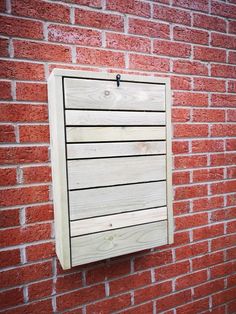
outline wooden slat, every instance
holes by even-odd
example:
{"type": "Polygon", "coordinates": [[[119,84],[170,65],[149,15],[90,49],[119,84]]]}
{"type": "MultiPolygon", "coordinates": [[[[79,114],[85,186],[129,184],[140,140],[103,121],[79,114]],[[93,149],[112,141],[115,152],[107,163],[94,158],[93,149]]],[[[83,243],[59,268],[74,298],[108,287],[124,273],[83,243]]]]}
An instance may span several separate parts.
{"type": "Polygon", "coordinates": [[[73,220],[97,216],[120,213],[129,211],[162,206],[166,205],[166,184],[165,180],[160,182],[152,182],[148,183],[123,186],[119,186],[103,188],[84,190],[73,191],[69,192],[70,206],[70,219],[73,220]]]}
{"type": "Polygon", "coordinates": [[[110,158],[99,159],[79,160],[74,160],[68,161],[69,189],[75,189],[102,186],[131,183],[140,182],[162,180],[166,179],[166,167],[165,156],[147,156],[143,157],[132,157],[110,158]]]}
{"type": "Polygon", "coordinates": [[[166,127],[66,127],[67,138],[67,142],[71,143],[72,142],[93,142],[100,141],[98,142],[117,141],[130,141],[153,140],[165,140],[166,136],[165,137],[166,127]]]}
{"type": "Polygon", "coordinates": [[[161,112],[120,112],[108,111],[72,110],[66,110],[66,124],[71,126],[74,125],[82,126],[101,125],[115,126],[116,125],[124,126],[129,125],[165,125],[165,113],[161,112]]]}
{"type": "Polygon", "coordinates": [[[72,253],[72,266],[83,264],[116,256],[134,252],[157,246],[165,245],[167,242],[167,225],[166,221],[162,221],[154,223],[125,228],[94,234],[77,237],[71,239],[72,253]]]}
{"type": "Polygon", "coordinates": [[[155,208],[127,213],[118,214],[105,216],[88,219],[83,220],[79,220],[71,222],[71,236],[78,236],[91,233],[105,231],[115,229],[147,223],[164,220],[168,219],[167,218],[167,207],[162,207],[160,208],[155,208]]]}
{"type": "Polygon", "coordinates": [[[67,144],[67,159],[86,158],[100,157],[119,156],[144,155],[159,154],[165,154],[165,141],[156,142],[139,142],[117,143],[106,143],[84,144],[67,144]]]}
{"type": "Polygon", "coordinates": [[[65,78],[65,104],[66,108],[73,108],[77,109],[81,108],[90,109],[104,109],[127,110],[165,110],[165,87],[164,85],[122,82],[118,88],[115,81],[86,80],[65,78]]]}

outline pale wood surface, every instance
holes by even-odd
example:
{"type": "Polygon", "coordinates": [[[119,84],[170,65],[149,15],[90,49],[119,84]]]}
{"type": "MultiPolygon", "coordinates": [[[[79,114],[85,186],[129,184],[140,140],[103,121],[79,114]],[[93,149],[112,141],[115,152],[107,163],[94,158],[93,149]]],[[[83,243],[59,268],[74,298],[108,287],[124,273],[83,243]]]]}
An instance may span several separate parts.
{"type": "Polygon", "coordinates": [[[117,143],[105,143],[83,144],[67,144],[67,159],[86,158],[100,157],[119,156],[145,155],[158,154],[166,154],[166,146],[164,141],[156,142],[150,142],[139,142],[117,143]]]}
{"type": "Polygon", "coordinates": [[[65,78],[65,104],[66,108],[72,108],[77,109],[81,108],[90,109],[103,109],[126,110],[144,110],[165,111],[165,85],[159,85],[140,83],[121,82],[120,86],[118,88],[116,81],[106,81],[77,79],[65,78]]]}
{"type": "Polygon", "coordinates": [[[113,141],[125,141],[158,140],[166,140],[166,127],[66,127],[67,137],[67,141],[71,143],[72,142],[94,142],[98,141],[102,142],[113,141]]]}
{"type": "Polygon", "coordinates": [[[66,124],[70,126],[78,126],[105,125],[112,126],[119,125],[117,126],[138,125],[165,125],[165,113],[161,112],[134,112],[104,111],[82,110],[66,110],[66,124]]]}
{"type": "Polygon", "coordinates": [[[84,190],[72,191],[69,193],[70,203],[70,218],[73,220],[96,216],[112,214],[129,211],[162,206],[166,205],[166,181],[161,181],[159,182],[153,182],[142,184],[136,184],[124,186],[119,186],[84,190]]]}
{"type": "Polygon", "coordinates": [[[167,221],[161,221],[159,222],[130,227],[94,234],[71,238],[72,252],[72,265],[74,266],[108,258],[138,251],[149,248],[163,245],[167,243],[167,221]]]}
{"type": "Polygon", "coordinates": [[[154,208],[146,210],[137,211],[126,213],[105,216],[75,221],[71,222],[71,236],[77,236],[97,232],[115,229],[136,225],[158,221],[165,220],[167,219],[167,207],[162,207],[160,208],[154,208]]]}
{"type": "Polygon", "coordinates": [[[166,178],[166,157],[161,155],[162,156],[151,156],[111,158],[80,160],[74,160],[68,161],[68,167],[69,189],[75,189],[102,186],[140,182],[163,180],[166,178]]]}

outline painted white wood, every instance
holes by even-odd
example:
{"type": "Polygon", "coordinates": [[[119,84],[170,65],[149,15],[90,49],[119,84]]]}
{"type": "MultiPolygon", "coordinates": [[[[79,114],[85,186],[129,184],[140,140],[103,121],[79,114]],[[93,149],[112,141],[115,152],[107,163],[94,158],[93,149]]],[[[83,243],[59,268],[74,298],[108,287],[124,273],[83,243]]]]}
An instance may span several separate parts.
{"type": "Polygon", "coordinates": [[[116,229],[131,226],[147,223],[159,221],[167,219],[167,207],[162,207],[160,208],[154,208],[146,210],[137,211],[126,213],[105,216],[88,219],[83,220],[71,221],[71,236],[78,236],[98,232],[116,229]]]}
{"type": "Polygon", "coordinates": [[[67,140],[69,143],[76,142],[94,142],[98,141],[102,142],[113,141],[124,141],[157,140],[166,140],[166,129],[163,125],[162,127],[66,127],[67,136],[67,140]]]}
{"type": "Polygon", "coordinates": [[[135,210],[145,209],[147,208],[165,206],[166,204],[166,181],[161,181],[159,182],[152,182],[141,184],[136,184],[124,186],[120,186],[83,190],[71,191],[69,192],[70,206],[70,219],[72,220],[81,219],[89,217],[113,214],[135,210]]]}
{"type": "Polygon", "coordinates": [[[66,110],[66,124],[70,126],[74,126],[108,125],[112,126],[119,125],[117,126],[136,125],[165,125],[165,113],[161,112],[118,112],[110,111],[76,110],[66,110]]]}
{"type": "Polygon", "coordinates": [[[167,221],[162,221],[153,223],[119,229],[88,235],[71,238],[72,254],[72,266],[88,263],[112,257],[134,252],[154,247],[163,245],[167,243],[167,221]]]}
{"type": "Polygon", "coordinates": [[[66,108],[81,109],[81,108],[88,109],[98,109],[121,110],[142,110],[165,111],[165,85],[158,85],[143,83],[138,83],[122,82],[118,88],[116,81],[107,81],[71,78],[65,78],[65,104],[66,108]]]}
{"type": "Polygon", "coordinates": [[[68,161],[68,167],[69,189],[75,189],[92,187],[103,186],[149,181],[166,180],[166,157],[161,155],[159,156],[151,156],[111,158],[80,160],[74,160],[68,161]]]}
{"type": "Polygon", "coordinates": [[[138,142],[116,143],[105,143],[83,144],[67,144],[67,159],[86,158],[100,157],[119,156],[145,155],[158,154],[166,154],[166,148],[165,141],[160,141],[154,142],[138,142]]]}

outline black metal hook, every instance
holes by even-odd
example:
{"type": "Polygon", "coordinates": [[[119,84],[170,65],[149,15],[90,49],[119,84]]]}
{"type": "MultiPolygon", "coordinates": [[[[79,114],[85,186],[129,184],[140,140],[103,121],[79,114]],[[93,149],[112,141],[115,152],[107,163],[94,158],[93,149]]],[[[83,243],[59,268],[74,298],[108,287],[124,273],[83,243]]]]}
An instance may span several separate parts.
{"type": "Polygon", "coordinates": [[[117,87],[121,86],[120,85],[120,83],[121,75],[119,74],[116,75],[117,87]]]}

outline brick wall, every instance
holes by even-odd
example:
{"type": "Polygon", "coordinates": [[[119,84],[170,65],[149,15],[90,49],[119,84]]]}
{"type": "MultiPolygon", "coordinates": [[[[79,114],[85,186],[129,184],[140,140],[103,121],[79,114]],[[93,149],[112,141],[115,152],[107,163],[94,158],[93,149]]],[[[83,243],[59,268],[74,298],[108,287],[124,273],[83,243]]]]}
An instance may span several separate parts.
{"type": "Polygon", "coordinates": [[[194,0],[74,0],[54,1],[32,0],[6,0],[0,2],[1,19],[0,24],[0,95],[2,99],[0,107],[0,185],[1,226],[0,237],[1,246],[0,257],[2,271],[0,275],[0,306],[6,314],[31,313],[130,313],[210,313],[236,313],[236,152],[236,66],[236,1],[194,0]],[[173,127],[175,244],[80,267],[67,271],[61,269],[54,252],[54,240],[49,151],[48,111],[47,106],[46,79],[54,67],[161,76],[170,76],[173,90],[173,127]]]}

